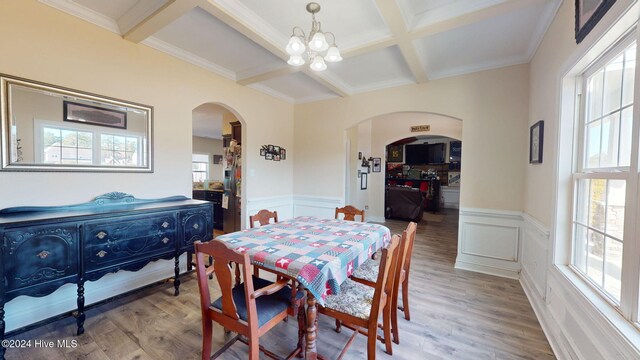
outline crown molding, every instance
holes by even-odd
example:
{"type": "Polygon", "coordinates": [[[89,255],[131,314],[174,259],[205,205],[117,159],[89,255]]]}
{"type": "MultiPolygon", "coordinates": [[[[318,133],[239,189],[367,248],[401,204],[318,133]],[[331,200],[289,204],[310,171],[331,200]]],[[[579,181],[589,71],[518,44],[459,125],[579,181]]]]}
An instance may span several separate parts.
{"type": "Polygon", "coordinates": [[[489,70],[529,63],[528,54],[509,57],[505,59],[501,59],[494,61],[488,61],[483,63],[475,64],[472,66],[461,66],[456,68],[445,70],[446,71],[429,72],[430,75],[429,80],[436,80],[451,77],[463,75],[489,70]]]}
{"type": "Polygon", "coordinates": [[[236,81],[236,74],[232,71],[187,51],[154,37],[149,37],[140,43],[155,49],[205,69],[215,73],[233,81],[236,81]]]}
{"type": "Polygon", "coordinates": [[[81,19],[103,28],[121,36],[122,34],[118,25],[117,21],[77,3],[72,0],[38,0],[42,3],[81,19]]]}

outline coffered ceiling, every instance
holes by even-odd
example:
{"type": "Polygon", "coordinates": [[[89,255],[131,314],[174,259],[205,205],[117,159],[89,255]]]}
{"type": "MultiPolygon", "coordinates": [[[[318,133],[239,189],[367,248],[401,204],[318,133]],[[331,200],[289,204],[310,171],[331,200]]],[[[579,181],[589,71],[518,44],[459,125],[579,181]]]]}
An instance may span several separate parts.
{"type": "Polygon", "coordinates": [[[288,56],[284,50],[294,26],[299,26],[308,34],[312,18],[305,8],[307,1],[269,0],[39,0],[44,3],[119,34],[126,40],[152,47],[221,75],[243,85],[248,86],[293,103],[308,102],[408,84],[423,83],[431,80],[489,69],[529,62],[558,8],[561,0],[315,0],[323,7],[316,17],[322,24],[322,29],[333,33],[344,60],[338,63],[328,63],[328,70],[316,73],[306,66],[292,67],[286,63],[288,56]]]}

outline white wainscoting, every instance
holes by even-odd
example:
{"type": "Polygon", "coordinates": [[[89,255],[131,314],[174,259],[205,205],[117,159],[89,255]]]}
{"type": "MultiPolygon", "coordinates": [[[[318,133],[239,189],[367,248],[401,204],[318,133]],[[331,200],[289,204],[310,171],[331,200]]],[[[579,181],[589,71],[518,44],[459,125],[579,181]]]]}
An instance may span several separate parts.
{"type": "Polygon", "coordinates": [[[293,203],[293,198],[290,194],[285,196],[270,197],[247,199],[246,223],[249,228],[249,216],[254,214],[263,209],[267,209],[271,211],[278,211],[278,220],[283,220],[295,217],[293,203]]]}
{"type": "Polygon", "coordinates": [[[550,263],[550,255],[548,250],[550,245],[550,231],[536,219],[524,212],[523,217],[524,222],[522,234],[523,236],[521,266],[522,264],[521,279],[524,277],[531,287],[532,294],[540,299],[544,300],[546,296],[547,270],[550,263]]]}
{"type": "Polygon", "coordinates": [[[441,191],[442,203],[444,208],[455,209],[459,209],[460,187],[456,187],[442,186],[441,191]]]}
{"type": "Polygon", "coordinates": [[[314,216],[324,218],[329,218],[333,219],[335,215],[335,208],[344,206],[343,198],[305,196],[299,195],[293,195],[293,212],[294,216],[314,216]]]}
{"type": "Polygon", "coordinates": [[[458,253],[455,266],[457,268],[511,278],[519,279],[520,265],[520,249],[522,221],[522,212],[486,209],[462,208],[460,212],[458,243],[458,253]]]}

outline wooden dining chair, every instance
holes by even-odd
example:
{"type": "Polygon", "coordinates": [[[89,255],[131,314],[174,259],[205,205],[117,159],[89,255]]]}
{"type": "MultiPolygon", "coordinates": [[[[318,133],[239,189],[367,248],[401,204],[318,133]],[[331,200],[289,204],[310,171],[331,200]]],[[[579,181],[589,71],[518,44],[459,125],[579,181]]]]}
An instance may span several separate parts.
{"type": "Polygon", "coordinates": [[[259,222],[259,226],[263,226],[269,224],[271,219],[275,221],[272,223],[278,223],[278,215],[276,210],[272,212],[268,210],[264,209],[253,215],[250,216],[250,228],[255,228],[255,222],[259,222]]]}
{"type": "Polygon", "coordinates": [[[367,360],[375,360],[377,339],[384,343],[387,353],[391,354],[391,332],[389,321],[383,321],[383,337],[378,336],[378,325],[380,316],[387,320],[390,316],[390,302],[393,289],[393,278],[391,269],[396,268],[399,238],[396,234],[391,239],[390,245],[382,250],[377,280],[375,288],[347,279],[341,284],[339,294],[327,296],[324,306],[319,306],[317,311],[338,320],[342,325],[355,331],[337,359],[341,360],[359,332],[367,336],[367,360]]]}
{"type": "MultiPolygon", "coordinates": [[[[417,227],[416,223],[410,222],[406,230],[404,230],[400,241],[400,248],[398,252],[398,265],[395,269],[394,275],[394,282],[391,303],[391,315],[390,320],[394,343],[399,344],[399,336],[397,320],[397,311],[400,310],[404,312],[406,320],[410,320],[408,288],[410,263],[417,227]],[[400,286],[402,286],[402,294],[403,306],[398,306],[398,302],[400,286]]],[[[353,273],[351,277],[353,281],[361,283],[371,287],[376,287],[377,283],[379,267],[379,258],[368,260],[357,269],[353,273]]]]}
{"type": "Polygon", "coordinates": [[[207,243],[195,242],[196,268],[201,303],[203,336],[202,349],[202,359],[216,358],[238,340],[249,345],[249,360],[259,360],[259,350],[270,358],[279,359],[278,356],[259,345],[259,338],[284,319],[297,313],[299,329],[298,336],[298,346],[286,359],[290,359],[302,351],[305,319],[305,310],[299,306],[304,301],[303,292],[289,286],[285,278],[279,276],[275,283],[251,275],[249,255],[236,252],[220,240],[213,240],[207,243]],[[227,329],[238,334],[211,357],[213,328],[213,320],[227,329]],[[211,302],[208,278],[210,274],[215,274],[222,296],[211,302]],[[232,262],[237,264],[236,285],[233,283],[231,267],[232,262]],[[209,256],[214,256],[214,266],[205,267],[205,258],[209,256]]]}
{"type": "Polygon", "coordinates": [[[351,221],[355,221],[355,216],[360,215],[361,217],[361,222],[365,222],[365,210],[360,210],[350,205],[340,208],[336,207],[335,212],[335,219],[339,219],[339,214],[343,214],[343,219],[346,220],[351,221]]]}

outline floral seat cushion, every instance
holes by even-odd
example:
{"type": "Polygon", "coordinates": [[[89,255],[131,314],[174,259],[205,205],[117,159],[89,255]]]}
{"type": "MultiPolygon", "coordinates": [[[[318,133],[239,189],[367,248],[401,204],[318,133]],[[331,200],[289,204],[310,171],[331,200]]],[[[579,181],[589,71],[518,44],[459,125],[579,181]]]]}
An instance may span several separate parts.
{"type": "Polygon", "coordinates": [[[368,320],[370,315],[374,294],[374,288],[356,282],[349,279],[346,279],[340,287],[340,293],[337,295],[329,295],[325,300],[325,308],[327,308],[351,315],[364,320],[368,320]]]}
{"type": "Polygon", "coordinates": [[[375,283],[377,282],[378,275],[380,263],[381,253],[377,251],[375,259],[369,259],[366,261],[355,270],[352,275],[353,277],[369,281],[375,283]]]}

